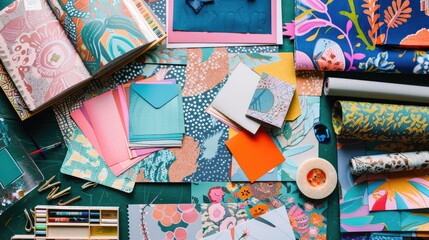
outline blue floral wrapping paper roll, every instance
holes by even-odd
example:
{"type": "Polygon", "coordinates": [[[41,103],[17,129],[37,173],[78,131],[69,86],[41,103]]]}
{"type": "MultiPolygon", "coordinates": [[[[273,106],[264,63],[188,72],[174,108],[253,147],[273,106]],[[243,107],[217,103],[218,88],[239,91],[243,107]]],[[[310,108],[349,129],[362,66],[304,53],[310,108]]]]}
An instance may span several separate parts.
{"type": "Polygon", "coordinates": [[[364,156],[360,156],[354,157],[350,159],[350,167],[351,173],[355,175],[370,174],[375,174],[387,172],[395,172],[415,170],[421,169],[425,169],[429,168],[429,154],[428,150],[423,152],[411,152],[399,153],[383,154],[364,156]]]}
{"type": "Polygon", "coordinates": [[[416,15],[420,10],[420,1],[400,0],[367,0],[363,1],[353,0],[296,0],[294,28],[295,42],[295,58],[297,70],[342,71],[377,72],[429,74],[429,52],[425,49],[405,49],[380,46],[379,44],[393,37],[394,32],[404,32],[412,35],[419,32],[408,25],[415,19],[425,22],[429,17],[422,14],[416,15]],[[382,28],[389,29],[391,34],[381,33],[382,28]],[[426,16],[421,18],[418,16],[426,16]]]}
{"type": "Polygon", "coordinates": [[[364,141],[391,141],[405,143],[429,143],[429,107],[404,105],[385,104],[364,102],[344,101],[337,101],[334,105],[332,113],[332,122],[335,133],[341,138],[352,139],[356,139],[364,141]]]}

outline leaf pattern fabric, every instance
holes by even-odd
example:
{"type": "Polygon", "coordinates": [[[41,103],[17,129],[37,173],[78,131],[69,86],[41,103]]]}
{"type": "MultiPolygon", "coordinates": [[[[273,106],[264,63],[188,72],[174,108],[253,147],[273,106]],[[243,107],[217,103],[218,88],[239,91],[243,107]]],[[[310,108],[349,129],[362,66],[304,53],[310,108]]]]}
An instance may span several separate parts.
{"type": "MultiPolygon", "coordinates": [[[[399,0],[366,0],[362,1],[350,0],[345,1],[337,0],[297,0],[297,6],[295,10],[295,58],[297,70],[344,71],[375,72],[404,73],[426,74],[429,70],[423,66],[429,64],[429,52],[425,50],[413,49],[406,50],[398,48],[386,48],[379,45],[389,39],[394,30],[396,34],[407,33],[411,35],[418,31],[413,25],[407,23],[414,19],[424,19],[420,9],[419,1],[399,0]],[[418,16],[413,17],[415,12],[420,12],[418,16]]],[[[397,41],[399,45],[401,38],[397,41]]]]}

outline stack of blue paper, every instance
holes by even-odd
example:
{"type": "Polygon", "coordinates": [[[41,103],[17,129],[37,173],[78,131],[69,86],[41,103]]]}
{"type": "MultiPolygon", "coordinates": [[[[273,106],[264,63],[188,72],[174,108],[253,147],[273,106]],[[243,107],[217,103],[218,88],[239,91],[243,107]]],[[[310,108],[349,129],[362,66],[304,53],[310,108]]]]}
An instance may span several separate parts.
{"type": "Polygon", "coordinates": [[[130,146],[138,148],[153,147],[180,147],[182,144],[183,136],[185,131],[184,124],[183,104],[182,99],[181,88],[179,84],[145,83],[144,84],[132,83],[130,90],[129,125],[129,134],[130,146]]]}

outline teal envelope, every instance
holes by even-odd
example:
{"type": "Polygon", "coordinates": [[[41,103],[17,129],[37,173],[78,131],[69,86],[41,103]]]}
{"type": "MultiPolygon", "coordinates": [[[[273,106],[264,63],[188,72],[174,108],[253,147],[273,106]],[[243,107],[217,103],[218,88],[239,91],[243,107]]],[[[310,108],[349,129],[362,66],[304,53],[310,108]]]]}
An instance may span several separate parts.
{"type": "Polygon", "coordinates": [[[176,84],[140,84],[132,83],[130,90],[129,127],[129,135],[131,146],[180,146],[185,131],[184,124],[183,104],[180,85],[176,84]]]}

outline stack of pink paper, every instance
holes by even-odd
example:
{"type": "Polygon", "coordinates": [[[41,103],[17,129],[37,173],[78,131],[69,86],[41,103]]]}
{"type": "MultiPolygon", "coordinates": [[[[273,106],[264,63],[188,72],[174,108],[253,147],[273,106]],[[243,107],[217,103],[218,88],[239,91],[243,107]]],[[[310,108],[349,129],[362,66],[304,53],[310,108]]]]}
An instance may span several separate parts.
{"type": "MultiPolygon", "coordinates": [[[[103,94],[88,100],[84,102],[82,107],[70,114],[72,118],[94,147],[109,167],[112,172],[117,176],[121,174],[131,167],[151,154],[163,148],[145,148],[141,149],[131,148],[129,142],[129,114],[128,110],[129,100],[129,91],[130,83],[119,86],[117,90],[112,90],[103,94]]],[[[142,81],[147,82],[154,81],[156,78],[150,78],[142,81]]]]}

